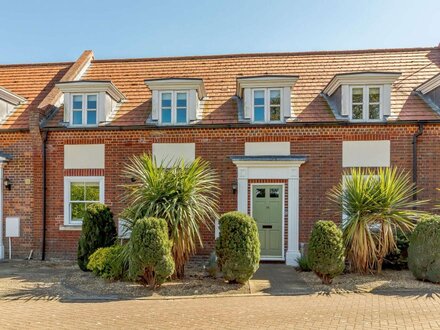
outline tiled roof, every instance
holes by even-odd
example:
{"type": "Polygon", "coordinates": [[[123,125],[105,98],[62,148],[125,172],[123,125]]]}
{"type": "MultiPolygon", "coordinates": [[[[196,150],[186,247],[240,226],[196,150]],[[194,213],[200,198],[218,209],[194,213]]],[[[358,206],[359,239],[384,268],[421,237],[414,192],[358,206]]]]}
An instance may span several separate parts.
{"type": "Polygon", "coordinates": [[[28,115],[30,111],[38,111],[38,107],[40,103],[52,89],[54,86],[55,82],[59,81],[73,63],[48,63],[46,64],[10,65],[0,65],[0,86],[26,99],[26,103],[18,107],[6,120],[0,127],[0,129],[21,129],[29,127],[29,117],[28,115]]]}
{"type": "MultiPolygon", "coordinates": [[[[151,110],[151,93],[143,81],[147,80],[173,77],[186,78],[202,78],[208,97],[205,103],[202,123],[210,124],[233,123],[238,121],[237,106],[234,97],[236,90],[236,79],[243,76],[274,75],[298,75],[299,78],[293,89],[293,115],[296,121],[303,122],[335,121],[333,114],[320,93],[336,74],[364,71],[383,72],[401,72],[400,76],[392,86],[391,113],[390,120],[421,120],[440,119],[438,115],[423,102],[413,91],[418,86],[440,72],[440,47],[426,48],[325,52],[229,55],[190,57],[103,60],[93,60],[89,68],[81,79],[86,80],[111,80],[115,85],[127,98],[120,108],[111,125],[143,125],[151,110]]],[[[19,90],[14,84],[4,85],[0,66],[0,84],[18,94],[29,98],[30,91],[23,90],[26,86],[38,94],[38,86],[21,83],[19,90]]],[[[48,74],[40,77],[51,81],[55,75],[52,71],[65,69],[66,64],[55,64],[47,67],[48,74]]],[[[58,126],[63,117],[61,110],[47,124],[47,126],[58,126]]],[[[17,70],[17,74],[24,75],[17,70]]]]}

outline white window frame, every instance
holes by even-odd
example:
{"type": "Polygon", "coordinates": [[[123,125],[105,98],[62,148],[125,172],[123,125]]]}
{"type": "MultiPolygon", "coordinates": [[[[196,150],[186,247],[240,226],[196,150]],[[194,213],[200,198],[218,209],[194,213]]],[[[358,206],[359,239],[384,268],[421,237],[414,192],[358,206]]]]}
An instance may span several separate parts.
{"type": "Polygon", "coordinates": [[[350,85],[349,88],[350,92],[349,99],[349,107],[350,121],[355,122],[379,122],[383,121],[384,117],[383,110],[384,104],[384,100],[383,85],[350,85]],[[369,119],[369,88],[379,88],[379,98],[380,96],[379,105],[379,119],[369,119]],[[353,89],[362,87],[363,91],[363,119],[353,119],[353,89]]]}
{"type": "Polygon", "coordinates": [[[160,124],[165,126],[170,125],[187,125],[189,122],[189,98],[190,96],[188,91],[186,90],[165,90],[159,92],[159,122],[160,124]],[[167,93],[171,93],[171,122],[169,123],[164,123],[162,120],[162,94],[166,94],[167,93]],[[182,123],[183,122],[179,123],[177,121],[177,95],[178,93],[182,93],[186,94],[186,122],[182,123]]]}
{"type": "Polygon", "coordinates": [[[70,202],[71,190],[71,183],[97,182],[99,183],[99,203],[104,203],[105,194],[104,190],[105,186],[105,181],[104,176],[71,176],[67,177],[64,177],[64,225],[71,226],[81,226],[83,221],[73,221],[70,217],[71,213],[70,210],[70,206],[71,200],[70,202]]]}
{"type": "Polygon", "coordinates": [[[252,88],[251,91],[251,122],[256,124],[279,123],[284,123],[283,106],[283,88],[252,88]],[[280,92],[280,120],[276,121],[270,121],[270,92],[275,90],[280,92]],[[254,96],[256,91],[264,91],[265,102],[264,103],[264,121],[255,121],[254,96]]]}
{"type": "Polygon", "coordinates": [[[95,93],[74,93],[76,94],[71,94],[70,101],[70,126],[77,127],[94,127],[98,126],[99,122],[99,94],[95,93]],[[94,124],[87,124],[87,111],[88,113],[87,104],[87,97],[90,96],[96,96],[96,123],[94,124]],[[80,111],[73,108],[74,97],[77,96],[82,96],[82,124],[74,124],[73,121],[73,116],[75,111],[80,111]]]}

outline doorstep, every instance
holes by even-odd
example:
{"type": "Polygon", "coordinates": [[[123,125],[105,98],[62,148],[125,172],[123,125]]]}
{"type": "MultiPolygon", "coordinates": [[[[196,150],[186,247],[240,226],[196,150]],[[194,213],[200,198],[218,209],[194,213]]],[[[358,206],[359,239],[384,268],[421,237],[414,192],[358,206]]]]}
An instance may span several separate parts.
{"type": "Polygon", "coordinates": [[[270,263],[266,262],[260,264],[259,268],[250,281],[250,289],[252,294],[288,295],[295,295],[310,294],[314,292],[303,279],[299,275],[299,274],[294,267],[279,263],[270,263]]]}

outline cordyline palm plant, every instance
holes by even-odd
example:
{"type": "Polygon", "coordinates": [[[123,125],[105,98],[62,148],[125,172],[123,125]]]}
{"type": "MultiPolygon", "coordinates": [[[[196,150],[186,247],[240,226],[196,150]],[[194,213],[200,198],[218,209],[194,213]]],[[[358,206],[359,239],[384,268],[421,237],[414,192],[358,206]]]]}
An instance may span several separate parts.
{"type": "Polygon", "coordinates": [[[190,164],[185,165],[182,159],[172,164],[158,163],[148,154],[138,156],[133,156],[122,172],[124,176],[131,179],[133,183],[125,185],[125,193],[122,200],[128,205],[122,216],[129,222],[129,227],[135,223],[138,218],[150,217],[163,218],[168,222],[169,236],[173,244],[172,251],[176,269],[175,277],[180,278],[184,277],[184,266],[190,256],[195,253],[198,245],[203,245],[199,229],[203,226],[210,227],[214,219],[218,218],[218,203],[219,193],[218,178],[216,174],[210,167],[208,162],[198,158],[190,164]]]}
{"type": "Polygon", "coordinates": [[[408,174],[395,168],[381,168],[376,171],[361,169],[353,169],[342,178],[341,182],[329,191],[328,196],[330,200],[339,206],[343,214],[343,220],[342,227],[347,256],[353,270],[362,273],[372,272],[376,270],[380,274],[385,256],[396,249],[396,236],[398,230],[408,234],[414,227],[415,221],[423,212],[417,211],[416,207],[427,202],[413,199],[414,196],[419,192],[412,183],[408,174]]]}

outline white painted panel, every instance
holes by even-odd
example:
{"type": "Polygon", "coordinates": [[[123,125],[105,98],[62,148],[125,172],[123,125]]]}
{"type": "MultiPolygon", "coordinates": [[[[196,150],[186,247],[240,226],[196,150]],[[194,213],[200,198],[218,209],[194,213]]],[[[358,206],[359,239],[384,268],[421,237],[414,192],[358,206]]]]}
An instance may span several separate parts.
{"type": "Polygon", "coordinates": [[[129,239],[131,236],[131,229],[129,228],[129,224],[126,220],[122,219],[119,219],[118,224],[118,238],[123,239],[129,239]]]}
{"type": "Polygon", "coordinates": [[[380,141],[343,141],[343,167],[390,167],[390,140],[382,140],[380,141]]]}
{"type": "Polygon", "coordinates": [[[193,162],[195,159],[195,143],[153,143],[152,149],[153,157],[155,157],[157,164],[163,163],[165,165],[171,166],[175,161],[183,159],[186,164],[193,162]]]}
{"type": "Polygon", "coordinates": [[[20,218],[18,217],[6,217],[5,222],[5,236],[8,237],[20,237],[20,218]]]}
{"type": "Polygon", "coordinates": [[[105,144],[88,144],[86,145],[64,145],[64,169],[105,169],[105,144]]]}
{"type": "Polygon", "coordinates": [[[245,145],[245,156],[257,156],[278,155],[290,155],[290,142],[246,142],[245,145]]]}

